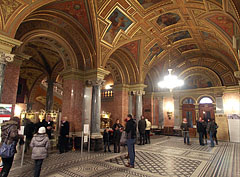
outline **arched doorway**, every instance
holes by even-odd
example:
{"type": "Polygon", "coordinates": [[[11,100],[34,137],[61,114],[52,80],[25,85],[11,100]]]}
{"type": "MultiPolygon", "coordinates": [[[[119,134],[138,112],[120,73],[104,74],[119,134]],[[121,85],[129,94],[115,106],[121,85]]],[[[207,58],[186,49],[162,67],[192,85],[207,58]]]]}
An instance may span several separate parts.
{"type": "Polygon", "coordinates": [[[200,99],[199,100],[199,116],[206,120],[207,122],[207,119],[211,119],[209,118],[214,119],[215,117],[215,108],[213,103],[214,103],[213,99],[211,97],[205,96],[200,99]]]}
{"type": "Polygon", "coordinates": [[[188,122],[189,122],[190,126],[191,127],[189,131],[190,137],[195,137],[196,135],[196,114],[195,107],[194,103],[195,105],[195,100],[191,98],[185,98],[182,102],[182,116],[183,118],[187,118],[188,122]]]}

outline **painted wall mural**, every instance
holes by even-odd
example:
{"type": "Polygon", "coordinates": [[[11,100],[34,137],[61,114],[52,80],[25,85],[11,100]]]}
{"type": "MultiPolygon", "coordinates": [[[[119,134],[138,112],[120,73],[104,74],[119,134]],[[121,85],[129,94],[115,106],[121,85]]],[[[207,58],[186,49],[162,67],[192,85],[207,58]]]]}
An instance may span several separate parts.
{"type": "Polygon", "coordinates": [[[138,0],[138,1],[142,6],[144,9],[148,8],[152,6],[157,3],[164,1],[165,0],[138,0]]]}
{"type": "Polygon", "coordinates": [[[216,41],[215,42],[217,41],[217,38],[211,33],[204,31],[202,31],[200,32],[203,39],[204,40],[216,41]]]}
{"type": "Polygon", "coordinates": [[[2,15],[5,22],[6,23],[11,15],[15,12],[13,11],[16,11],[18,7],[19,8],[22,4],[21,3],[15,0],[1,0],[0,3],[0,13],[2,10],[2,15]]]}
{"type": "Polygon", "coordinates": [[[198,46],[195,44],[188,44],[190,45],[185,45],[178,48],[178,50],[182,53],[190,50],[197,49],[198,49],[198,46]]]}
{"type": "Polygon", "coordinates": [[[124,45],[123,47],[130,51],[134,57],[137,62],[139,50],[139,41],[134,41],[129,43],[124,45]]]}
{"type": "Polygon", "coordinates": [[[168,13],[164,14],[160,16],[159,17],[157,21],[157,22],[160,27],[164,27],[169,26],[175,24],[180,20],[180,16],[178,14],[172,13],[168,13]]]}
{"type": "Polygon", "coordinates": [[[234,36],[234,23],[229,17],[221,15],[217,15],[213,16],[207,19],[209,22],[215,26],[225,34],[226,34],[226,38],[227,36],[231,41],[232,39],[233,34],[234,36]]]}
{"type": "Polygon", "coordinates": [[[157,56],[164,50],[157,44],[156,44],[148,51],[150,52],[147,58],[144,63],[147,64],[149,64],[155,56],[157,56]]]}
{"type": "Polygon", "coordinates": [[[186,30],[187,31],[182,31],[176,32],[168,36],[168,37],[171,42],[175,42],[183,39],[190,38],[191,38],[191,37],[190,33],[186,30]]]}
{"type": "Polygon", "coordinates": [[[199,75],[201,74],[197,75],[193,75],[189,77],[185,80],[184,79],[184,84],[183,89],[189,89],[202,88],[211,87],[213,86],[212,82],[207,76],[203,75],[199,75]]]}
{"type": "Polygon", "coordinates": [[[115,9],[113,13],[110,15],[108,19],[111,23],[110,27],[108,28],[106,33],[103,39],[109,43],[111,44],[119,31],[121,30],[126,31],[128,27],[132,24],[132,21],[121,12],[120,10],[116,9],[115,9]]]}
{"type": "Polygon", "coordinates": [[[89,19],[88,11],[87,7],[85,3],[85,1],[81,0],[74,0],[76,1],[68,0],[64,0],[64,1],[52,3],[48,5],[45,6],[46,9],[54,9],[62,11],[70,15],[78,21],[79,21],[81,25],[85,28],[88,33],[91,34],[89,19]]]}

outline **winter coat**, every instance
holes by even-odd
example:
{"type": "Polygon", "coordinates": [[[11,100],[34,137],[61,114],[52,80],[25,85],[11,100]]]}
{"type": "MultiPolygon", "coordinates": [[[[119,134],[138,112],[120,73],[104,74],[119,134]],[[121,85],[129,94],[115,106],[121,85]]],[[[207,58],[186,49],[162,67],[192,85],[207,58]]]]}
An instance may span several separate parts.
{"type": "Polygon", "coordinates": [[[148,119],[144,119],[146,120],[146,126],[145,130],[151,130],[151,123],[148,119]]]}
{"type": "Polygon", "coordinates": [[[140,134],[145,134],[146,123],[145,119],[141,119],[140,121],[139,119],[138,125],[138,129],[140,134]]]}
{"type": "Polygon", "coordinates": [[[125,130],[127,134],[127,139],[135,139],[136,137],[136,122],[132,119],[131,119],[127,121],[126,125],[126,129],[125,130]]]}
{"type": "Polygon", "coordinates": [[[197,121],[197,131],[198,133],[202,132],[203,134],[204,130],[204,127],[202,123],[203,122],[197,121]]]}
{"type": "Polygon", "coordinates": [[[117,131],[116,129],[113,133],[113,138],[114,142],[120,142],[121,134],[120,130],[118,129],[117,131]]]}
{"type": "Polygon", "coordinates": [[[207,131],[210,135],[210,132],[215,133],[216,129],[215,123],[213,121],[209,121],[211,122],[208,122],[207,127],[207,131]]]}
{"type": "Polygon", "coordinates": [[[26,138],[31,140],[33,136],[35,129],[35,127],[33,123],[32,123],[29,119],[26,123],[24,130],[24,135],[26,135],[26,138]]]}
{"type": "Polygon", "coordinates": [[[104,129],[103,137],[103,141],[106,142],[110,142],[110,132],[108,132],[105,130],[104,129]]]}
{"type": "Polygon", "coordinates": [[[118,124],[116,123],[114,124],[112,129],[113,129],[114,132],[117,126],[119,129],[124,127],[119,123],[120,124],[118,124]]]}
{"type": "Polygon", "coordinates": [[[51,134],[53,130],[53,121],[46,121],[45,118],[42,122],[42,124],[46,129],[46,132],[50,140],[52,138],[51,134]],[[52,127],[49,129],[46,127],[48,127],[52,127]]]}
{"type": "Polygon", "coordinates": [[[19,138],[18,131],[18,127],[17,129],[18,123],[16,121],[10,120],[1,124],[1,147],[3,142],[4,142],[9,145],[10,144],[15,143],[15,154],[16,152],[16,148],[17,142],[19,138]],[[9,137],[8,135],[9,133],[9,137]]]}
{"type": "Polygon", "coordinates": [[[61,122],[60,132],[60,136],[65,137],[67,136],[65,135],[69,135],[69,122],[67,121],[63,122],[65,123],[61,122]]]}
{"type": "Polygon", "coordinates": [[[33,149],[32,150],[32,159],[45,159],[47,156],[47,152],[49,145],[49,139],[47,135],[45,134],[35,134],[32,139],[30,145],[33,149]]]}
{"type": "Polygon", "coordinates": [[[184,131],[189,131],[189,127],[190,127],[188,123],[182,123],[181,125],[181,129],[184,131]]]}

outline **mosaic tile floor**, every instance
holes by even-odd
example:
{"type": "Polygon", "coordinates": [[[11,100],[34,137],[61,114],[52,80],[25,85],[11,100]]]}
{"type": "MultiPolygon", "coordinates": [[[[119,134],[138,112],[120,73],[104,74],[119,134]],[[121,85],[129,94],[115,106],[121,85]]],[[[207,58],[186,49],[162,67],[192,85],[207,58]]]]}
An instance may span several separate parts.
{"type": "MultiPolygon", "coordinates": [[[[152,140],[152,144],[148,144],[143,146],[136,145],[136,155],[135,168],[127,168],[124,166],[128,161],[124,157],[126,154],[126,150],[120,153],[105,153],[101,152],[95,153],[83,153],[83,156],[79,151],[64,153],[66,154],[57,154],[57,152],[52,152],[47,159],[44,160],[41,175],[43,177],[98,177],[102,176],[107,177],[129,177],[142,176],[187,177],[240,177],[240,173],[239,169],[240,165],[240,143],[234,143],[220,142],[218,146],[212,148],[208,146],[199,146],[197,139],[191,139],[191,145],[187,145],[183,144],[183,139],[178,137],[160,137],[152,140]]],[[[33,162],[30,158],[30,154],[25,157],[24,165],[21,169],[19,157],[17,156],[9,176],[12,177],[28,177],[33,176],[33,162]]]]}

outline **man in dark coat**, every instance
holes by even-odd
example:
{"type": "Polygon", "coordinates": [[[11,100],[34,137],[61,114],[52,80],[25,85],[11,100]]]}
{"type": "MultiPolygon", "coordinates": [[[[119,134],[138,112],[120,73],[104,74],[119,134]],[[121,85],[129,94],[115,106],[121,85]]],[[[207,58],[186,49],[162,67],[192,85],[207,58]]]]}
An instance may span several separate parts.
{"type": "Polygon", "coordinates": [[[67,117],[62,117],[62,119],[60,129],[59,145],[59,149],[60,153],[63,153],[68,151],[68,146],[69,130],[69,122],[67,121],[67,117]]]}
{"type": "Polygon", "coordinates": [[[120,145],[121,131],[120,131],[123,127],[120,123],[119,119],[117,119],[115,124],[113,126],[113,137],[114,149],[114,153],[119,153],[120,151],[120,145]]]}
{"type": "Polygon", "coordinates": [[[31,140],[33,137],[34,132],[35,128],[33,122],[27,118],[26,117],[25,122],[24,135],[26,135],[26,140],[25,144],[26,142],[25,147],[25,151],[26,153],[29,149],[30,151],[30,144],[31,140]]]}
{"type": "Polygon", "coordinates": [[[125,130],[127,134],[127,140],[128,152],[130,160],[130,162],[126,167],[134,168],[135,156],[135,147],[134,145],[136,141],[136,123],[133,119],[131,114],[128,114],[127,118],[128,120],[126,124],[126,128],[125,130]]]}
{"type": "Polygon", "coordinates": [[[139,120],[138,124],[138,128],[140,136],[140,141],[139,145],[144,145],[145,143],[145,136],[146,122],[144,116],[141,116],[141,120],[139,120]]]}
{"type": "Polygon", "coordinates": [[[199,141],[200,145],[202,145],[203,147],[204,143],[203,140],[204,128],[202,123],[202,119],[200,116],[199,119],[197,122],[197,131],[199,134],[199,141]]]}
{"type": "Polygon", "coordinates": [[[46,129],[46,132],[48,136],[49,139],[52,139],[52,136],[51,136],[53,129],[53,121],[51,119],[51,115],[49,114],[45,117],[47,118],[42,121],[42,127],[43,125],[46,129]]]}
{"type": "Polygon", "coordinates": [[[214,134],[216,130],[216,128],[215,124],[212,119],[208,119],[207,130],[207,131],[209,134],[211,143],[211,147],[214,147],[215,146],[213,138],[214,134]]]}

